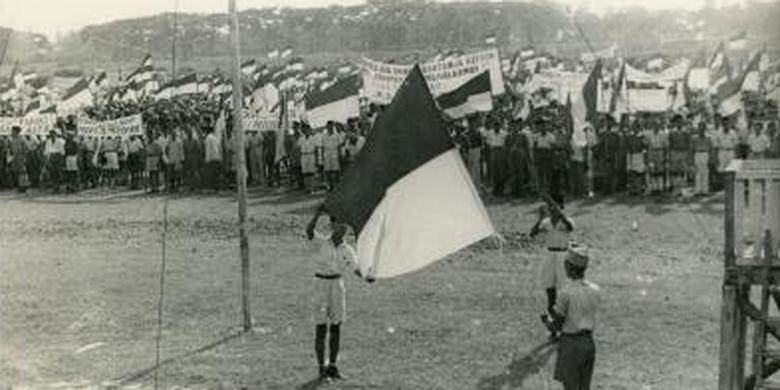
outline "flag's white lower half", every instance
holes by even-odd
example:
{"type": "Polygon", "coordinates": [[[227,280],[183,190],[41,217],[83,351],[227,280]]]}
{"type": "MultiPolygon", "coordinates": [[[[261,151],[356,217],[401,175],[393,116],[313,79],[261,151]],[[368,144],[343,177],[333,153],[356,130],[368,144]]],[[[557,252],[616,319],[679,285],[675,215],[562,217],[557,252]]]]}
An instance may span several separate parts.
{"type": "Polygon", "coordinates": [[[443,111],[452,118],[457,119],[464,117],[477,112],[488,112],[493,109],[492,102],[492,96],[490,91],[469,96],[467,100],[460,105],[448,108],[443,111]]]}
{"type": "Polygon", "coordinates": [[[358,95],[353,95],[346,98],[328,103],[317,107],[307,109],[307,117],[310,125],[315,128],[320,127],[324,127],[328,121],[334,121],[344,123],[350,118],[360,116],[360,110],[358,95]]]}
{"type": "Polygon", "coordinates": [[[380,278],[392,277],[417,270],[486,237],[493,235],[495,231],[490,221],[483,205],[457,150],[451,149],[415,169],[388,188],[382,201],[378,204],[359,236],[357,244],[359,267],[364,274],[380,278]]]}
{"type": "Polygon", "coordinates": [[[743,108],[743,105],[741,93],[735,93],[730,96],[726,97],[720,104],[720,110],[721,114],[728,116],[732,115],[738,111],[743,108]]]}

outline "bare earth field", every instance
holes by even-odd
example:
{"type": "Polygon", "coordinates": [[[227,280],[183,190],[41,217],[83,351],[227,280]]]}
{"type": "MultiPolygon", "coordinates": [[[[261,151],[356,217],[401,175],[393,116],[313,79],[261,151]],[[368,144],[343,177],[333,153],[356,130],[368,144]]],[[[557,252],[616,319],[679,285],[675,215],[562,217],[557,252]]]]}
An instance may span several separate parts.
{"type": "MultiPolygon", "coordinates": [[[[11,192],[0,193],[0,389],[152,389],[161,253],[163,198],[136,193],[99,191],[75,195],[21,195],[11,192]]],[[[531,229],[537,204],[530,202],[489,202],[488,210],[496,227],[508,240],[501,251],[479,243],[412,275],[370,284],[348,277],[348,319],[343,332],[341,367],[348,379],[325,387],[335,389],[556,389],[551,375],[555,354],[538,319],[544,298],[532,288],[535,266],[544,252],[520,234],[531,229]]],[[[252,192],[249,202],[254,332],[240,335],[240,278],[235,203],[230,194],[170,198],[167,261],[161,352],[164,364],[158,374],[160,389],[316,389],[310,297],[312,272],[302,230],[317,200],[289,194],[252,192]]],[[[723,212],[721,196],[700,200],[668,200],[605,198],[570,203],[566,211],[575,218],[581,238],[594,248],[589,277],[604,289],[598,332],[595,389],[714,389],[717,382],[723,212]]]]}

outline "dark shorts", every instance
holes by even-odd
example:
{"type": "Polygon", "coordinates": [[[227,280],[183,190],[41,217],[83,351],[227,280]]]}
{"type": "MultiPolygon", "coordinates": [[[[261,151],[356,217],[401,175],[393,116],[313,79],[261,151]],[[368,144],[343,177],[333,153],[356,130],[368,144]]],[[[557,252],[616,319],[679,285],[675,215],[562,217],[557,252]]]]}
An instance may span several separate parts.
{"type": "Polygon", "coordinates": [[[554,379],[564,384],[575,385],[575,388],[588,389],[590,385],[595,361],[595,354],[596,350],[594,341],[591,333],[582,333],[584,334],[572,335],[562,334],[558,346],[558,353],[554,373],[554,379]]]}

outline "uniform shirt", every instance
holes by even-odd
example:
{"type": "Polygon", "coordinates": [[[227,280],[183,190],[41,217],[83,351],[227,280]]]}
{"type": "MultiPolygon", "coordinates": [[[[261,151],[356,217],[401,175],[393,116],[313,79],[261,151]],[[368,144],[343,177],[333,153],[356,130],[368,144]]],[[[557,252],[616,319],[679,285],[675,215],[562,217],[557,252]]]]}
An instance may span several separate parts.
{"type": "Polygon", "coordinates": [[[350,157],[354,159],[354,158],[362,148],[365,142],[365,138],[362,136],[358,136],[357,140],[353,143],[350,141],[346,143],[346,149],[349,154],[350,157]]]}
{"type": "Polygon", "coordinates": [[[647,136],[647,141],[650,149],[659,149],[668,148],[668,137],[664,132],[660,131],[656,133],[651,131],[647,136]]]}
{"type": "Polygon", "coordinates": [[[167,153],[170,163],[179,163],[183,162],[185,157],[184,154],[184,147],[183,142],[180,137],[172,140],[168,143],[168,148],[167,153]]]}
{"type": "Polygon", "coordinates": [[[554,310],[558,315],[564,317],[562,329],[562,333],[567,334],[574,334],[584,330],[592,331],[595,329],[597,312],[600,300],[599,295],[600,288],[596,285],[586,280],[570,280],[559,294],[554,310]]]}
{"type": "MultiPolygon", "coordinates": [[[[554,226],[550,217],[545,217],[539,225],[539,229],[543,234],[542,236],[543,242],[546,248],[564,249],[568,247],[570,233],[563,221],[560,221],[554,226]]],[[[574,227],[573,221],[567,218],[570,224],[574,227]]]]}
{"type": "Polygon", "coordinates": [[[717,145],[718,149],[725,150],[732,150],[736,147],[739,142],[739,136],[732,131],[727,133],[722,131],[718,136],[717,141],[717,145]]]}
{"type": "Polygon", "coordinates": [[[546,132],[548,133],[538,135],[535,140],[535,147],[539,149],[551,149],[556,142],[557,139],[554,133],[548,132],[546,132]]]}
{"type": "Polygon", "coordinates": [[[204,146],[205,150],[205,161],[207,162],[222,161],[222,149],[220,143],[221,140],[213,133],[211,133],[206,137],[204,146]]]}
{"type": "Polygon", "coordinates": [[[53,139],[47,139],[44,148],[44,155],[49,156],[53,154],[59,154],[64,155],[65,151],[65,141],[61,138],[57,137],[53,139]]]}
{"type": "Polygon", "coordinates": [[[635,133],[627,135],[628,151],[631,154],[640,154],[644,151],[645,147],[645,137],[638,133],[635,133]]]}
{"type": "Polygon", "coordinates": [[[337,154],[341,146],[344,142],[345,138],[343,133],[335,132],[333,134],[323,133],[321,137],[321,146],[324,154],[337,154]]]}
{"type": "Polygon", "coordinates": [[[128,146],[128,153],[131,154],[135,154],[139,152],[143,149],[143,145],[142,141],[138,138],[133,138],[130,142],[128,146]]]}
{"type": "Polygon", "coordinates": [[[771,142],[769,138],[763,133],[759,135],[755,135],[755,132],[748,137],[748,145],[749,143],[751,153],[759,154],[764,153],[770,148],[771,142]]]}
{"type": "Polygon", "coordinates": [[[316,143],[316,139],[312,136],[307,136],[303,135],[305,136],[300,137],[298,141],[297,141],[299,149],[301,154],[314,154],[318,146],[316,143]]]}
{"type": "Polygon", "coordinates": [[[331,240],[331,236],[315,231],[314,237],[311,241],[311,245],[314,252],[315,266],[314,270],[315,274],[326,275],[341,275],[348,269],[356,267],[357,261],[357,256],[355,251],[350,245],[345,242],[336,247],[331,240]]]}
{"type": "Polygon", "coordinates": [[[504,147],[508,133],[504,130],[500,130],[497,132],[494,130],[488,130],[485,134],[486,144],[491,148],[495,148],[504,147]]]}
{"type": "Polygon", "coordinates": [[[696,152],[709,152],[711,148],[712,144],[711,140],[706,136],[698,136],[694,137],[692,141],[694,150],[696,152]]]}
{"type": "Polygon", "coordinates": [[[669,136],[669,142],[671,150],[680,151],[686,151],[690,150],[691,142],[691,138],[690,134],[684,131],[672,131],[669,136]]]}

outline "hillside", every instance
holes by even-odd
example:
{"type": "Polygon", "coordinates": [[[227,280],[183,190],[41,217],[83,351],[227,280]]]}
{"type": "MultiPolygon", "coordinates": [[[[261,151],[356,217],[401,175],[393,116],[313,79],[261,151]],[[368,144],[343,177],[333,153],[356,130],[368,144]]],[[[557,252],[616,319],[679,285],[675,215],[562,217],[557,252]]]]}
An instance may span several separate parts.
{"type": "MultiPolygon", "coordinates": [[[[423,1],[374,0],[362,6],[301,9],[273,8],[245,10],[240,15],[244,56],[262,58],[271,50],[292,47],[298,55],[313,54],[335,56],[364,53],[381,56],[382,52],[425,51],[471,47],[483,44],[487,35],[495,34],[500,47],[511,51],[530,44],[563,56],[577,56],[587,48],[581,35],[571,22],[570,14],[562,6],[543,0],[519,3],[436,3],[423,1]]],[[[745,8],[708,9],[697,12],[651,12],[641,9],[627,9],[601,16],[581,10],[575,11],[574,16],[596,51],[616,43],[624,55],[648,54],[658,52],[698,52],[712,49],[716,42],[746,30],[753,46],[766,43],[771,51],[780,48],[780,32],[773,23],[780,18],[780,2],[751,2],[745,8]]],[[[45,65],[113,69],[135,63],[148,51],[157,59],[170,58],[174,25],[174,14],[166,13],[149,17],[120,20],[105,24],[89,26],[63,39],[53,48],[45,41],[37,52],[29,45],[41,37],[26,38],[24,44],[12,43],[5,66],[17,59],[45,65]]],[[[177,61],[188,66],[208,68],[224,64],[230,49],[227,14],[178,14],[177,61]]]]}

